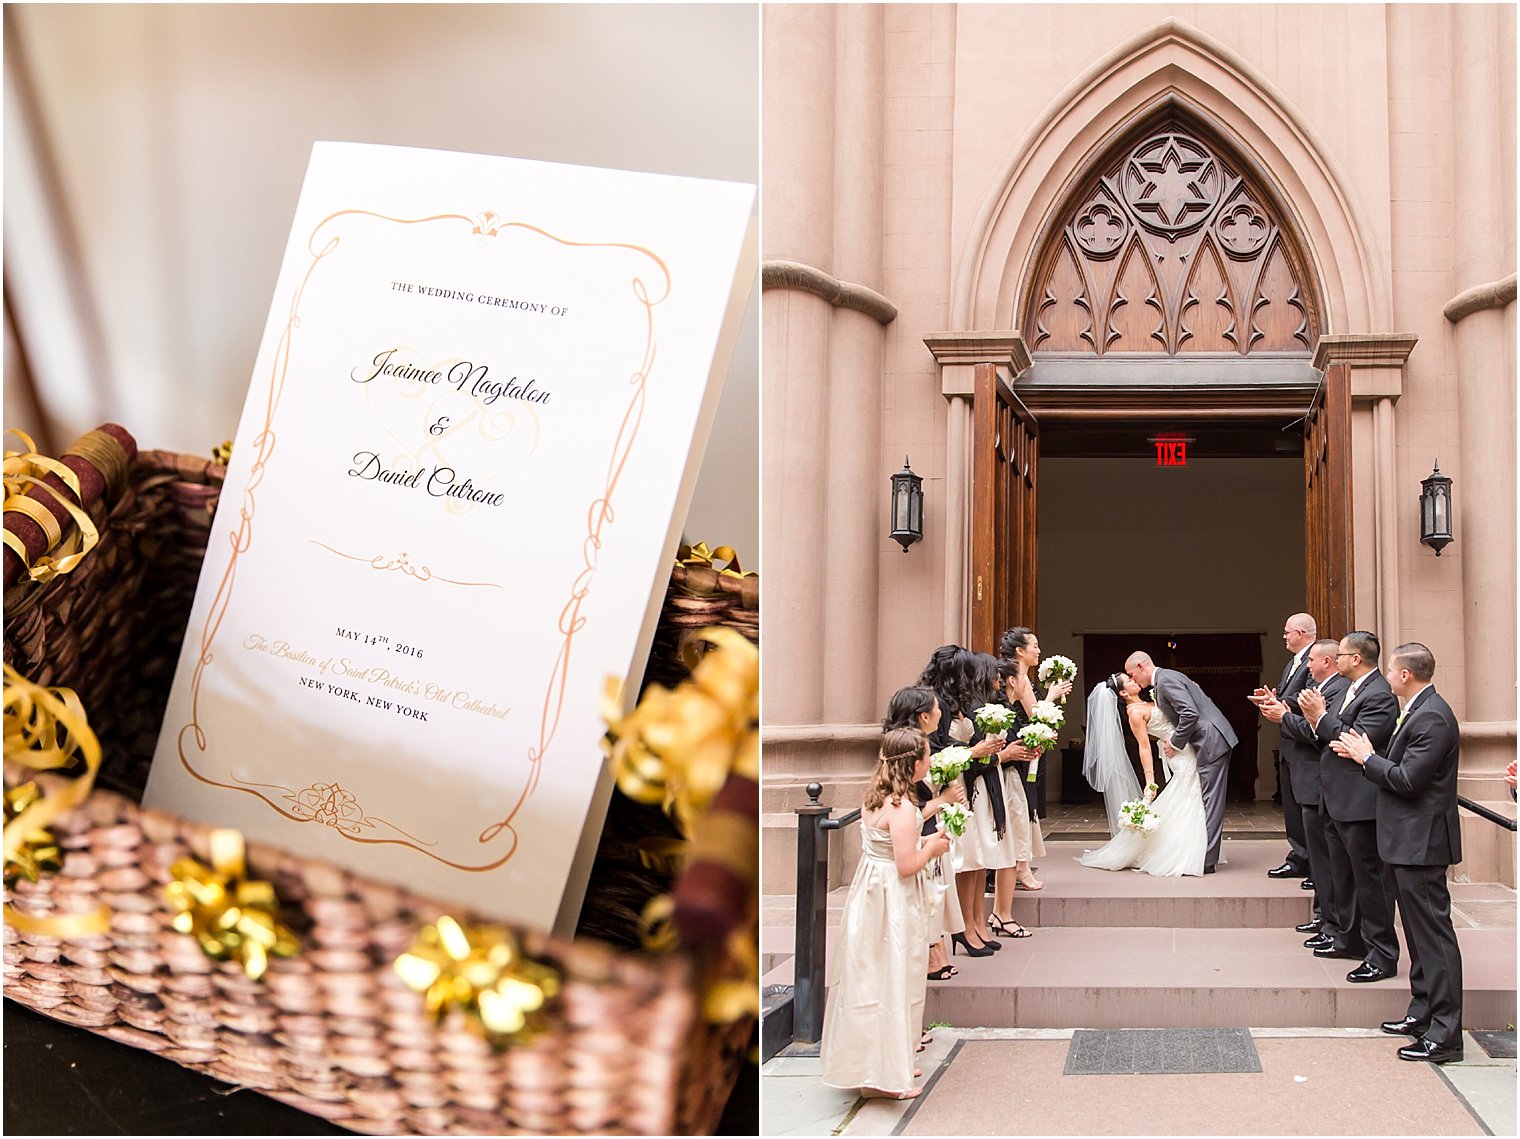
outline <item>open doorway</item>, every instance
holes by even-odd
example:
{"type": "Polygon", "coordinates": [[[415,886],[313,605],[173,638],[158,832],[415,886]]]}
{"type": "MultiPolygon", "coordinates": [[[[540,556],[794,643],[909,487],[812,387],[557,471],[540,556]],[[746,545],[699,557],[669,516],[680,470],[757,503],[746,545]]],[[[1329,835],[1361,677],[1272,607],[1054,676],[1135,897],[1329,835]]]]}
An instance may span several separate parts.
{"type": "MultiPolygon", "coordinates": [[[[1134,420],[1043,424],[1039,481],[1038,626],[1043,652],[1072,656],[1082,670],[1079,686],[1083,695],[1109,672],[1121,669],[1128,652],[1143,648],[1160,664],[1190,673],[1231,721],[1242,741],[1231,763],[1229,801],[1270,800],[1277,794],[1275,765],[1276,731],[1260,731],[1256,712],[1245,697],[1264,677],[1274,683],[1286,657],[1279,634],[1282,618],[1305,607],[1305,504],[1302,435],[1280,423],[1164,424],[1134,420]],[[1185,442],[1180,463],[1174,447],[1161,466],[1155,439],[1179,435],[1185,442]]],[[[1077,764],[1052,764],[1045,792],[1047,802],[1079,802],[1086,790],[1077,764]]],[[[1067,736],[1077,756],[1085,736],[1085,695],[1069,700],[1067,736]]]]}

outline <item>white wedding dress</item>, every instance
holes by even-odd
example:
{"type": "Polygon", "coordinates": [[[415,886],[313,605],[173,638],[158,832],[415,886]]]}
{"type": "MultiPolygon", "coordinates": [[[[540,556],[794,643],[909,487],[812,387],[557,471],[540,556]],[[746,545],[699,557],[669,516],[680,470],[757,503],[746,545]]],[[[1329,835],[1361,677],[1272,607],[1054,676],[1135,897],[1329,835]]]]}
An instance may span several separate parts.
{"type": "MultiPolygon", "coordinates": [[[[1110,870],[1133,868],[1158,876],[1202,875],[1208,842],[1206,820],[1195,750],[1191,745],[1169,758],[1170,778],[1151,806],[1159,820],[1155,828],[1148,832],[1121,829],[1106,845],[1086,852],[1078,859],[1083,865],[1110,870]]],[[[1170,739],[1174,727],[1154,705],[1146,726],[1148,734],[1157,741],[1170,739]]]]}

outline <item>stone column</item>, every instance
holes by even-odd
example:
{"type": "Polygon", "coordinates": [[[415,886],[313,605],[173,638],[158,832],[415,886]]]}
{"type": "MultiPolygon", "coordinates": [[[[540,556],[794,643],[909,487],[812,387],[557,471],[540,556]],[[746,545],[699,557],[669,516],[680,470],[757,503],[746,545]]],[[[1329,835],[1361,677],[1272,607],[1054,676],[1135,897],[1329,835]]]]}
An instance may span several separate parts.
{"type": "Polygon", "coordinates": [[[829,335],[833,309],[823,290],[808,288],[809,275],[825,278],[833,256],[835,97],[835,7],[781,4],[764,10],[763,218],[765,255],[763,317],[763,592],[786,603],[766,606],[762,663],[766,720],[775,724],[819,723],[823,717],[824,646],[818,634],[823,619],[818,564],[802,552],[826,549],[827,515],[823,495],[828,462],[829,335]],[[793,280],[776,281],[775,260],[797,266],[793,280]]]}
{"type": "Polygon", "coordinates": [[[1515,682],[1516,639],[1515,352],[1505,313],[1515,302],[1513,172],[1502,164],[1515,123],[1501,114],[1507,89],[1514,87],[1513,54],[1514,12],[1487,5],[1452,7],[1454,57],[1452,114],[1455,159],[1453,229],[1456,296],[1445,308],[1452,325],[1457,375],[1460,475],[1454,485],[1455,541],[1461,550],[1466,685],[1460,789],[1475,799],[1500,799],[1502,768],[1516,755],[1515,682]]]}
{"type": "MultiPolygon", "coordinates": [[[[824,717],[832,722],[865,723],[880,719],[874,688],[877,652],[879,561],[884,552],[888,472],[882,472],[880,450],[885,330],[874,316],[843,305],[833,309],[828,373],[827,544],[805,560],[829,570],[820,577],[823,593],[824,717]]],[[[847,5],[837,11],[834,158],[833,270],[838,279],[877,288],[882,281],[884,220],[883,149],[885,11],[877,5],[847,5]]],[[[805,551],[786,551],[788,559],[805,551]]]]}

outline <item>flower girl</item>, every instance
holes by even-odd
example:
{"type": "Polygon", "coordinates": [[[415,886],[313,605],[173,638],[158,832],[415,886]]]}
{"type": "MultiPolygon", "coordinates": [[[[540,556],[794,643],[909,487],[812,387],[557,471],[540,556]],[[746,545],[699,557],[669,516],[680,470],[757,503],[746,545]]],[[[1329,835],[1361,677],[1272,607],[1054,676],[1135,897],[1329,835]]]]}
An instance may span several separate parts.
{"type": "Polygon", "coordinates": [[[928,739],[915,728],[898,728],[885,732],[876,769],[862,806],[862,856],[835,935],[834,978],[829,990],[820,1050],[823,1082],[832,1087],[861,1089],[864,1093],[903,1099],[918,1096],[913,1063],[922,1032],[931,903],[921,871],[927,863],[949,850],[950,838],[942,832],[921,838],[920,817],[913,784],[927,777],[930,757],[928,739]]]}

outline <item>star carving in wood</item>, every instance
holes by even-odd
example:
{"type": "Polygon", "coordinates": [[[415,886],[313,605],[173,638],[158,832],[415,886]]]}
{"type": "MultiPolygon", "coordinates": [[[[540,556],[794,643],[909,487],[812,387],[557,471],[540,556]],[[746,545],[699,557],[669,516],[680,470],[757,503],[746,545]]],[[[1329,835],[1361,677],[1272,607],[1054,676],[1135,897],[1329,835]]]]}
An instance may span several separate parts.
{"type": "Polygon", "coordinates": [[[1139,183],[1139,192],[1132,192],[1131,207],[1168,230],[1179,230],[1208,212],[1215,203],[1217,189],[1209,184],[1214,180],[1214,162],[1211,156],[1185,154],[1174,139],[1169,139],[1159,155],[1152,157],[1137,155],[1132,162],[1132,178],[1139,183]]]}

